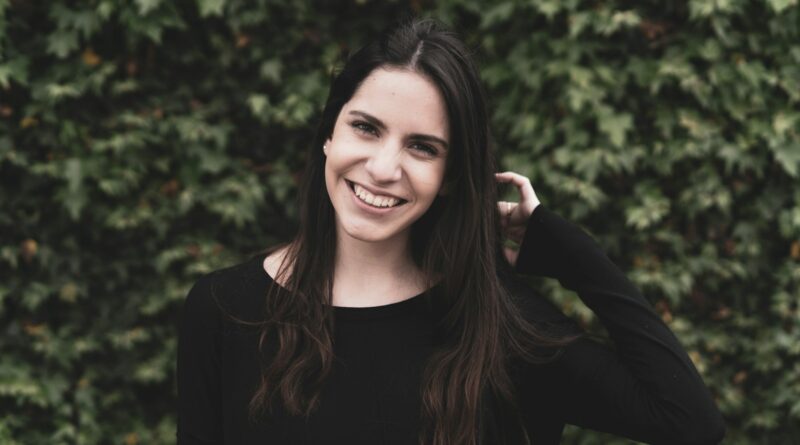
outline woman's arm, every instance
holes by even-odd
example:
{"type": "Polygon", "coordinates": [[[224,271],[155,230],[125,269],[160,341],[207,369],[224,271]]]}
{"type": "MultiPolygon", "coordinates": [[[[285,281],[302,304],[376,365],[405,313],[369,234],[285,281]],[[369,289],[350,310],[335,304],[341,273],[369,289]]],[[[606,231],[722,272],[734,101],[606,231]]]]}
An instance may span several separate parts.
{"type": "Polygon", "coordinates": [[[591,340],[580,340],[567,347],[561,357],[543,370],[548,379],[545,388],[566,422],[653,443],[682,443],[693,444],[718,443],[725,434],[724,422],[701,378],[677,339],[636,288],[610,260],[587,233],[542,206],[529,180],[513,171],[496,174],[497,181],[515,185],[519,192],[520,203],[501,202],[497,204],[505,236],[521,244],[519,253],[506,251],[506,256],[519,273],[541,275],[558,279],[564,287],[574,290],[605,326],[615,345],[615,352],[591,340]]]}
{"type": "Polygon", "coordinates": [[[220,377],[220,339],[221,313],[211,293],[213,275],[201,278],[193,287],[185,300],[179,334],[177,365],[178,409],[177,441],[178,445],[205,445],[222,443],[220,377]]]}
{"type": "Polygon", "coordinates": [[[563,286],[577,292],[583,302],[594,311],[609,333],[616,347],[616,352],[590,340],[580,340],[567,347],[548,373],[558,380],[556,394],[558,408],[566,422],[651,443],[678,444],[695,444],[718,443],[725,433],[724,422],[701,378],[677,339],[636,288],[608,258],[590,236],[576,226],[538,204],[529,218],[515,268],[520,273],[546,276],[558,279],[563,286]]]}

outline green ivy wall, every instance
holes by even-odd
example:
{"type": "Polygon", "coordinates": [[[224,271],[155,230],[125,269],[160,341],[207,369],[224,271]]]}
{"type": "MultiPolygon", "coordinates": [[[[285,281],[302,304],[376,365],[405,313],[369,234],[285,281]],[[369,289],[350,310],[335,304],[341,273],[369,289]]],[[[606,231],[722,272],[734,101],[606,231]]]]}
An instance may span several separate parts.
{"type": "MultiPolygon", "coordinates": [[[[800,8],[797,0],[583,1],[353,1],[309,2],[290,0],[114,0],[62,1],[0,0],[0,444],[157,444],[174,442],[176,328],[184,295],[198,275],[235,262],[291,234],[297,181],[332,71],[343,51],[356,48],[404,12],[432,15],[454,26],[477,52],[491,97],[495,137],[503,166],[530,176],[544,204],[588,229],[642,290],[683,342],[715,396],[729,426],[726,444],[791,443],[800,437],[800,8]]],[[[571,294],[548,280],[535,283],[590,330],[599,328],[591,313],[571,294]]],[[[566,430],[565,444],[629,443],[573,427],[566,430]]]]}

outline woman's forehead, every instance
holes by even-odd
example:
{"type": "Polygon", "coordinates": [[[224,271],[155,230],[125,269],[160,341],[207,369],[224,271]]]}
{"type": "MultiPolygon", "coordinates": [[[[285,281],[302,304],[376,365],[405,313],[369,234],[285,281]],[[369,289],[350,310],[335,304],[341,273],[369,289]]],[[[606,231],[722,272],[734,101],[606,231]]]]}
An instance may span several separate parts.
{"type": "Polygon", "coordinates": [[[443,98],[437,86],[425,76],[410,70],[378,68],[368,75],[342,110],[342,114],[346,116],[354,110],[371,115],[385,123],[387,127],[393,127],[431,134],[448,141],[449,131],[447,109],[443,98]]]}

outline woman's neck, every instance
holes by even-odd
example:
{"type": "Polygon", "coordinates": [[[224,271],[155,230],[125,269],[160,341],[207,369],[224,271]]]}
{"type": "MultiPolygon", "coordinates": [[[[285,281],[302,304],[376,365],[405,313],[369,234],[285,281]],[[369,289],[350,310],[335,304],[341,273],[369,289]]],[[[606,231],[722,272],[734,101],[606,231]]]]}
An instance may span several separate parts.
{"type": "Polygon", "coordinates": [[[337,250],[335,260],[333,300],[333,306],[365,307],[389,304],[407,299],[422,292],[425,285],[421,272],[412,259],[407,235],[378,242],[367,242],[356,239],[341,233],[337,238],[337,250]]]}

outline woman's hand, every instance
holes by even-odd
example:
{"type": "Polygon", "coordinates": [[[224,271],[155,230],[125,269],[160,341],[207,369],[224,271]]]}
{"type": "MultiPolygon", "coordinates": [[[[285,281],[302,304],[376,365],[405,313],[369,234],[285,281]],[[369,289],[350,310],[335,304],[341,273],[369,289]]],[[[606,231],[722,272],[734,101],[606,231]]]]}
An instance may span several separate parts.
{"type": "MultiPolygon", "coordinates": [[[[517,243],[521,243],[524,235],[528,220],[536,207],[541,204],[528,178],[513,172],[495,173],[496,180],[501,183],[511,183],[516,186],[520,197],[520,202],[512,202],[502,201],[498,202],[498,208],[500,216],[502,230],[505,237],[517,243]]],[[[504,250],[506,257],[512,266],[516,263],[518,252],[506,247],[504,250]]]]}

